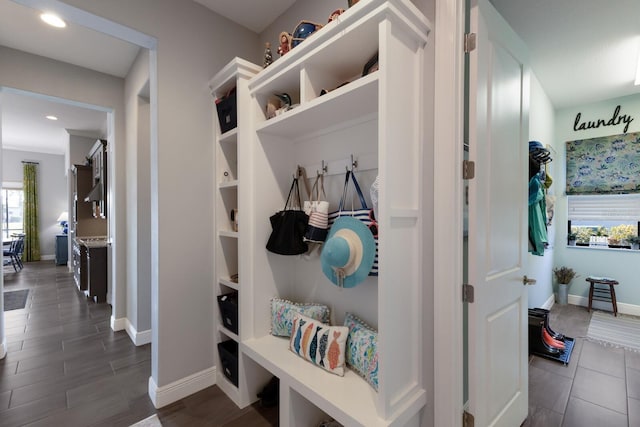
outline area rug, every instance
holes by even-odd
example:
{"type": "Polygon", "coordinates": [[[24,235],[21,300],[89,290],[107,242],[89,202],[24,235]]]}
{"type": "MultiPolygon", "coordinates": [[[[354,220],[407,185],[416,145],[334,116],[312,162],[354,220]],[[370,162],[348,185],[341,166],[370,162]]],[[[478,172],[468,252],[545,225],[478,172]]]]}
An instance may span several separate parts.
{"type": "Polygon", "coordinates": [[[159,419],[156,414],[153,415],[136,423],[131,425],[130,427],[162,427],[162,425],[159,419]]]}
{"type": "Polygon", "coordinates": [[[4,300],[4,311],[7,311],[26,308],[25,307],[29,291],[28,288],[24,290],[8,291],[3,292],[4,300]]]}
{"type": "Polygon", "coordinates": [[[587,334],[587,339],[611,346],[623,348],[637,352],[640,352],[640,319],[636,317],[622,315],[618,313],[617,318],[611,313],[596,311],[592,314],[587,334]]]}

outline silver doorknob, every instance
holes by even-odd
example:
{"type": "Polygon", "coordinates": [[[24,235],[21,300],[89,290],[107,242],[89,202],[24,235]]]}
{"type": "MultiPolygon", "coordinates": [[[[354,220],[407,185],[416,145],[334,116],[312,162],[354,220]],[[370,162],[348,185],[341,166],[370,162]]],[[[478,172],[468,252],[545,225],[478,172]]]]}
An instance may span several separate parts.
{"type": "Polygon", "coordinates": [[[536,284],[536,280],[535,279],[531,279],[529,278],[525,275],[523,278],[523,285],[532,285],[536,284]]]}

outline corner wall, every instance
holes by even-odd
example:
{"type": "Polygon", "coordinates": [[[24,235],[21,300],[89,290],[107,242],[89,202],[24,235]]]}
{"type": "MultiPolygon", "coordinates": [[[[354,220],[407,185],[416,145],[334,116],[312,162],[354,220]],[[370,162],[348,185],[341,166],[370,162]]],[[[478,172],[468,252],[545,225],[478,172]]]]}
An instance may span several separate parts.
{"type": "MultiPolygon", "coordinates": [[[[151,132],[151,208],[149,214],[152,226],[152,377],[150,381],[150,393],[156,406],[161,407],[213,383],[215,376],[210,372],[214,364],[214,336],[213,249],[213,147],[213,102],[206,83],[236,55],[256,63],[262,50],[255,34],[194,2],[181,0],[111,0],[65,0],[67,4],[154,37],[157,41],[157,50],[151,52],[152,64],[157,64],[157,71],[151,68],[151,125],[157,124],[157,133],[151,132]]],[[[125,169],[125,159],[119,158],[121,172],[125,169]]],[[[127,177],[134,172],[126,170],[127,177]]]]}
{"type": "MultiPolygon", "coordinates": [[[[551,224],[548,228],[549,247],[544,252],[543,257],[528,253],[528,268],[527,275],[537,280],[536,284],[528,287],[528,308],[539,307],[546,307],[553,294],[552,273],[554,254],[554,239],[557,223],[556,219],[552,219],[551,224]]],[[[529,140],[538,140],[544,145],[553,145],[554,141],[555,112],[552,104],[534,73],[532,73],[529,124],[529,140]]],[[[549,195],[553,197],[561,191],[561,184],[555,179],[560,160],[552,150],[552,162],[547,165],[547,171],[554,181],[548,191],[549,195]]]]}
{"type": "MultiPolygon", "coordinates": [[[[616,288],[616,295],[619,305],[619,309],[624,310],[625,304],[640,306],[640,289],[637,285],[638,281],[637,266],[640,261],[640,251],[605,249],[594,249],[579,247],[567,247],[565,242],[567,218],[567,199],[565,195],[566,176],[565,171],[565,142],[574,140],[621,134],[624,128],[624,124],[580,131],[574,131],[574,124],[577,113],[581,113],[582,121],[601,118],[610,119],[617,105],[621,106],[620,114],[632,115],[634,119],[628,129],[628,133],[640,132],[640,94],[602,101],[582,106],[561,109],[556,114],[556,151],[558,151],[558,163],[561,167],[555,178],[560,188],[556,212],[558,231],[555,242],[556,246],[555,265],[572,267],[581,276],[573,280],[569,290],[570,302],[583,303],[588,297],[589,286],[585,279],[588,275],[615,277],[621,283],[616,288]]],[[[635,315],[640,307],[628,307],[635,315]]],[[[603,306],[610,310],[610,304],[603,306]]]]}

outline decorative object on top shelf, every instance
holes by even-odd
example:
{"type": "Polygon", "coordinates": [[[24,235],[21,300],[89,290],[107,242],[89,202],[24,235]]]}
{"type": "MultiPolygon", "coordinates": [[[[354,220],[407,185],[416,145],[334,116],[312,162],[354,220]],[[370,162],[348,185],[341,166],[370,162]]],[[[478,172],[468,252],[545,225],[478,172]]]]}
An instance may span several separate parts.
{"type": "Polygon", "coordinates": [[[336,219],[331,228],[330,232],[321,252],[321,258],[322,270],[326,277],[339,287],[351,288],[362,282],[369,274],[373,265],[376,252],[376,245],[371,231],[359,220],[349,216],[341,216],[336,219]]]}
{"type": "Polygon", "coordinates": [[[279,44],[279,46],[277,51],[280,56],[282,56],[289,52],[291,48],[291,38],[292,38],[291,34],[285,31],[284,31],[280,33],[279,44]]]}
{"type": "Polygon", "coordinates": [[[294,176],[290,191],[283,210],[278,212],[270,217],[272,232],[265,247],[271,252],[282,255],[299,255],[307,252],[308,248],[307,244],[302,240],[308,223],[308,215],[302,210],[302,206],[298,184],[298,179],[294,176]],[[292,194],[294,195],[293,201],[292,194]]]}
{"type": "Polygon", "coordinates": [[[265,44],[264,60],[263,63],[263,68],[265,68],[272,64],[273,60],[271,49],[271,43],[267,42],[265,44]]]}
{"type": "Polygon", "coordinates": [[[286,93],[278,93],[269,98],[267,103],[266,114],[267,119],[270,119],[279,115],[287,111],[292,108],[292,101],[290,95],[286,93]]]}
{"type": "Polygon", "coordinates": [[[221,134],[237,127],[237,114],[236,107],[237,109],[236,88],[234,87],[224,97],[220,98],[215,101],[221,134]]]}
{"type": "Polygon", "coordinates": [[[63,233],[61,234],[68,234],[68,212],[66,211],[61,212],[61,213],[57,219],[57,221],[60,225],[62,228],[61,232],[63,233]]]}
{"type": "Polygon", "coordinates": [[[345,10],[340,8],[335,10],[331,13],[331,14],[328,19],[328,22],[332,22],[333,20],[337,19],[338,16],[345,12],[345,10]]]}
{"type": "Polygon", "coordinates": [[[376,52],[367,62],[364,66],[362,74],[363,77],[379,69],[378,58],[378,52],[376,52]]]}
{"type": "Polygon", "coordinates": [[[312,34],[323,27],[321,24],[303,20],[296,27],[292,35],[291,42],[291,49],[295,48],[299,44],[312,34]]]}

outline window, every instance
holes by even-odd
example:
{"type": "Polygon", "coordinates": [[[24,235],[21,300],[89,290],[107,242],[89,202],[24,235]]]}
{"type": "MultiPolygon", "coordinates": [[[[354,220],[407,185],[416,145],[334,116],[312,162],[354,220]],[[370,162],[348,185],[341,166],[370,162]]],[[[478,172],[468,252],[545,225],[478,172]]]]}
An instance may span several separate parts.
{"type": "Polygon", "coordinates": [[[3,186],[2,191],[2,233],[3,239],[9,239],[12,233],[23,233],[24,231],[23,213],[24,197],[24,193],[22,188],[13,188],[3,186]]]}
{"type": "Polygon", "coordinates": [[[622,194],[620,195],[596,195],[568,196],[568,226],[571,234],[575,234],[577,246],[608,246],[630,248],[633,242],[633,237],[637,238],[640,219],[640,194],[622,194]]]}

